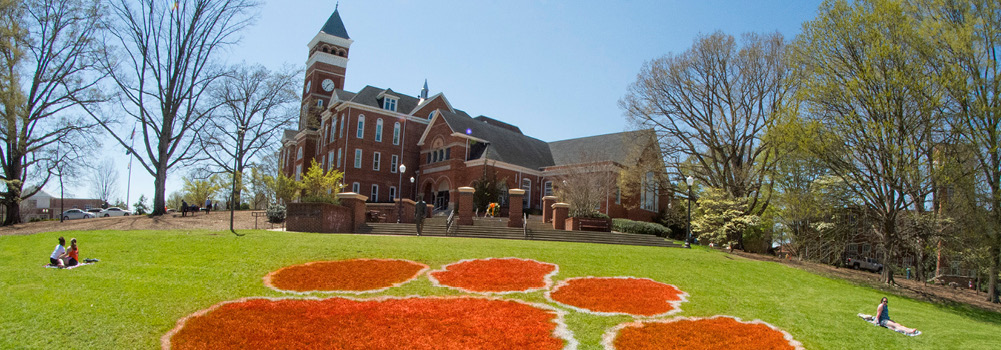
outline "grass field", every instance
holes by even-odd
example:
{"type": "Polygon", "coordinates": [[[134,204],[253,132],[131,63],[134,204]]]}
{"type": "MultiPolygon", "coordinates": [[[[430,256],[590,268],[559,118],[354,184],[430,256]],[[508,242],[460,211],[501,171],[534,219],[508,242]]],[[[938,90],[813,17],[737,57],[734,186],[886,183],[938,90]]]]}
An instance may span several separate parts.
{"type": "MultiPolygon", "coordinates": [[[[222,301],[251,296],[285,296],[262,285],[262,276],[281,267],[310,261],[355,258],[400,258],[426,263],[433,269],[464,258],[515,257],[535,259],[560,265],[555,281],[578,276],[643,276],[675,285],[691,295],[677,316],[733,315],[746,320],[761,319],[789,332],[808,349],[973,349],[996,348],[1001,344],[1001,314],[960,306],[942,306],[891,296],[892,317],[902,324],[922,330],[924,335],[909,337],[864,323],[855,316],[859,312],[873,314],[882,292],[818,276],[770,262],[751,261],[708,250],[479,239],[308,234],[288,232],[247,231],[246,237],[235,237],[227,232],[189,231],[92,231],[47,233],[24,236],[0,236],[0,349],[78,348],[83,349],[158,349],[160,337],[174,327],[177,319],[222,301]],[[71,270],[42,269],[59,235],[80,240],[82,258],[100,258],[99,264],[71,270]]],[[[609,328],[633,318],[624,316],[602,317],[570,312],[566,321],[584,350],[600,348],[601,335],[609,328]]],[[[432,285],[425,275],[413,282],[375,295],[455,295],[460,293],[432,285]]],[[[542,291],[521,296],[525,300],[546,303],[542,291]]]]}

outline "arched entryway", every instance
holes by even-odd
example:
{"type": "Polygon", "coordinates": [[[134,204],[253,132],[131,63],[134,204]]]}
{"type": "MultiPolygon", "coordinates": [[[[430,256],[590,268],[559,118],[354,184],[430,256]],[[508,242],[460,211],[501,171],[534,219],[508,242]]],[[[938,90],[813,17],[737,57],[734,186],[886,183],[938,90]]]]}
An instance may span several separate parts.
{"type": "Polygon", "coordinates": [[[448,209],[450,200],[450,182],[447,178],[443,178],[442,180],[438,182],[434,196],[434,201],[433,203],[436,210],[443,210],[448,209]]]}

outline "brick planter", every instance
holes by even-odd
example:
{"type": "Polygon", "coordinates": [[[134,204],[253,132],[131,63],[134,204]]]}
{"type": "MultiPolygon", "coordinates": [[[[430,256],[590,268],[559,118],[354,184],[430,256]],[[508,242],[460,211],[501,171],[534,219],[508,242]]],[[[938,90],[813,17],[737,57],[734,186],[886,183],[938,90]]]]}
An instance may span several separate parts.
{"type": "Polygon", "coordinates": [[[598,218],[586,218],[570,217],[565,220],[565,226],[566,230],[594,231],[601,232],[610,232],[612,225],[612,219],[598,218]]]}
{"type": "Polygon", "coordinates": [[[286,229],[289,231],[310,232],[327,233],[350,232],[354,231],[353,213],[351,208],[343,206],[324,203],[290,203],[287,207],[287,225],[286,229]]]}

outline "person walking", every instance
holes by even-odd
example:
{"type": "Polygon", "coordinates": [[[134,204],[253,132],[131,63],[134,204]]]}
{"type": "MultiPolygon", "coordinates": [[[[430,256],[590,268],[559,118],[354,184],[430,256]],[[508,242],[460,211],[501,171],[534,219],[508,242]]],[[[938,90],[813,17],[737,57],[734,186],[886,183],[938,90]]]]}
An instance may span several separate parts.
{"type": "Polygon", "coordinates": [[[187,212],[188,212],[189,207],[187,202],[186,201],[182,199],[181,207],[182,217],[185,217],[187,212]]]}
{"type": "Polygon", "coordinates": [[[415,220],[417,235],[421,237],[423,228],[425,216],[426,216],[427,204],[420,197],[418,201],[415,205],[415,220]]]}
{"type": "Polygon", "coordinates": [[[206,214],[209,214],[212,208],[212,203],[211,199],[207,198],[205,202],[205,208],[206,214]]]}

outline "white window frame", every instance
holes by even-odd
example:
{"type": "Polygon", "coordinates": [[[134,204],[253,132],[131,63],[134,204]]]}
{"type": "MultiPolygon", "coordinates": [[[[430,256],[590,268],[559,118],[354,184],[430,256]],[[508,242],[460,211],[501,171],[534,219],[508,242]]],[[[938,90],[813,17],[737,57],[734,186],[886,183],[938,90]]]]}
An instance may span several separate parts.
{"type": "Polygon", "coordinates": [[[398,121],[394,124],[393,139],[393,145],[399,145],[401,139],[400,134],[401,136],[401,125],[398,121]]]}
{"type": "Polygon", "coordinates": [[[342,148],[338,148],[337,153],[336,163],[336,167],[339,169],[341,166],[342,157],[342,153],[343,149],[342,148]]]}
{"type": "Polygon", "coordinates": [[[345,116],[343,113],[340,117],[339,124],[339,132],[338,137],[343,138],[345,133],[346,127],[346,121],[345,116]]]}
{"type": "Polygon", "coordinates": [[[300,165],[296,165],[295,171],[296,181],[301,181],[302,175],[302,164],[298,164],[300,165]]]}
{"type": "Polygon", "coordinates": [[[364,137],[365,119],[364,115],[360,115],[359,114],[358,119],[356,126],[356,138],[361,139],[365,138],[364,137]]]}
{"type": "Polygon", "coordinates": [[[328,154],[327,165],[327,169],[328,171],[332,169],[334,162],[334,153],[333,151],[329,151],[328,154]]]}
{"type": "Polygon", "coordinates": [[[389,198],[391,202],[395,202],[397,193],[396,194],[397,190],[396,186],[390,186],[389,189],[389,198]]]}
{"type": "Polygon", "coordinates": [[[373,184],[372,187],[369,200],[372,202],[378,202],[379,186],[378,184],[373,184]]]}
{"type": "Polygon", "coordinates": [[[296,160],[299,160],[303,158],[303,146],[299,146],[297,152],[296,160]]]}
{"type": "Polygon", "coordinates": [[[396,112],[397,108],[397,102],[398,102],[396,98],[388,97],[384,97],[383,105],[383,109],[396,112]]]}
{"type": "Polygon", "coordinates": [[[392,173],[396,173],[398,172],[398,168],[399,160],[398,155],[393,154],[395,155],[391,155],[391,164],[390,172],[392,173]]]}
{"type": "Polygon", "coordinates": [[[324,103],[322,99],[317,99],[317,107],[318,107],[322,108],[324,103]]]}
{"type": "Polygon", "coordinates": [[[360,169],[362,165],[362,150],[360,149],[356,149],[355,151],[354,166],[356,169],[360,169]]]}
{"type": "Polygon", "coordinates": [[[544,183],[544,187],[543,192],[544,190],[544,196],[551,196],[554,194],[553,187],[553,182],[551,181],[545,181],[544,183]]]}
{"type": "Polygon", "coordinates": [[[532,184],[532,180],[529,178],[522,178],[521,183],[521,189],[525,191],[523,198],[523,209],[531,209],[531,204],[532,204],[531,200],[532,184]]]}
{"type": "Polygon", "coordinates": [[[377,142],[381,142],[382,140],[383,121],[380,117],[376,122],[375,137],[375,141],[377,142]]]}
{"type": "Polygon", "coordinates": [[[373,165],[372,169],[375,171],[379,171],[381,166],[381,153],[379,152],[374,152],[373,155],[373,165]]]}
{"type": "Polygon", "coordinates": [[[361,192],[360,191],[360,183],[356,182],[353,182],[352,185],[352,192],[357,193],[361,192]]]}

